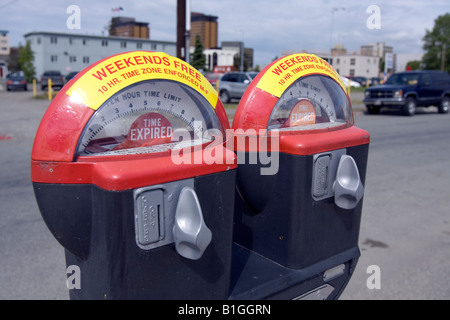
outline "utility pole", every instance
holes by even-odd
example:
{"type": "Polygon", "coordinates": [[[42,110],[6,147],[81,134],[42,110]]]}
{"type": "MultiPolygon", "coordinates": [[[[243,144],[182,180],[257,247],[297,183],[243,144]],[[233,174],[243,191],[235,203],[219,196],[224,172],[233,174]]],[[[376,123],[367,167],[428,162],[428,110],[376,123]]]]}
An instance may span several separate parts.
{"type": "Polygon", "coordinates": [[[186,49],[185,45],[186,27],[186,0],[177,0],[177,41],[176,39],[177,47],[177,57],[184,60],[185,56],[186,49]]]}
{"type": "Polygon", "coordinates": [[[185,48],[186,52],[185,57],[186,57],[185,61],[190,64],[190,39],[191,19],[191,15],[190,4],[190,0],[187,0],[187,2],[185,14],[186,18],[185,17],[186,22],[185,33],[185,48]]]}

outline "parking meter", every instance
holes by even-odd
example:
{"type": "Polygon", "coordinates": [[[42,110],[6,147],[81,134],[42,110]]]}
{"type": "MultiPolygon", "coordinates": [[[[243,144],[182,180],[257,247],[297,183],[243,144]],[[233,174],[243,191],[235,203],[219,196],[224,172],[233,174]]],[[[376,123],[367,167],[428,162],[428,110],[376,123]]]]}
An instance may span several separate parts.
{"type": "MultiPolygon", "coordinates": [[[[242,261],[260,261],[251,268],[247,262],[244,271],[266,280],[265,284],[258,284],[257,298],[337,298],[349,280],[360,254],[358,242],[369,142],[370,138],[368,132],[355,127],[351,105],[340,77],[327,62],[311,54],[294,54],[277,60],[262,70],[249,87],[239,104],[233,123],[235,138],[234,145],[238,158],[237,190],[234,232],[234,240],[240,247],[242,261]]],[[[237,274],[238,287],[233,295],[237,298],[246,298],[251,295],[243,287],[257,286],[255,280],[247,281],[237,274]]]]}
{"type": "Polygon", "coordinates": [[[225,132],[229,127],[227,116],[215,90],[199,72],[183,61],[163,53],[136,51],[116,55],[99,61],[81,72],[63,88],[48,107],[37,132],[32,152],[31,175],[38,206],[49,229],[64,248],[67,266],[79,267],[80,283],[69,291],[71,299],[223,299],[228,297],[230,281],[232,234],[235,188],[236,161],[234,152],[225,148],[225,132]]]}

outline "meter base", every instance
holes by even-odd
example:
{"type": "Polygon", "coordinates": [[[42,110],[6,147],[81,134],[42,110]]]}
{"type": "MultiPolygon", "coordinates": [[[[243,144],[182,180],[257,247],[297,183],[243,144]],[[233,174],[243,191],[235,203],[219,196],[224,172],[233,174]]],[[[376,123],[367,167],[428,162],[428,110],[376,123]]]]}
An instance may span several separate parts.
{"type": "MultiPolygon", "coordinates": [[[[339,208],[335,203],[334,194],[316,201],[313,197],[313,187],[314,155],[293,155],[280,152],[278,156],[279,162],[279,172],[275,175],[260,175],[262,165],[258,164],[254,165],[247,164],[239,165],[237,176],[238,191],[235,200],[234,235],[233,241],[288,268],[297,269],[304,269],[319,262],[358,246],[359,232],[362,210],[363,200],[361,199],[356,207],[350,210],[339,208]]],[[[368,144],[341,149],[344,153],[352,157],[358,166],[362,182],[364,183],[366,174],[366,165],[368,153],[368,144]]],[[[322,185],[332,186],[336,178],[328,173],[322,185]]],[[[247,152],[244,156],[251,159],[251,154],[247,152]]],[[[331,163],[327,168],[327,172],[332,171],[331,163]]],[[[342,154],[329,152],[334,156],[342,154]]]]}
{"type": "MultiPolygon", "coordinates": [[[[226,299],[229,294],[231,266],[235,175],[236,169],[192,178],[192,184],[203,212],[204,220],[213,235],[213,239],[199,260],[186,259],[177,252],[174,242],[168,243],[161,240],[162,245],[157,247],[138,246],[135,225],[135,190],[113,191],[102,189],[94,185],[69,185],[33,183],[39,206],[45,221],[59,242],[64,246],[67,267],[74,266],[79,268],[79,284],[75,274],[68,274],[68,279],[75,281],[69,288],[70,299],[75,300],[107,300],[150,299],[164,300],[181,299],[226,299]]],[[[168,203],[177,203],[176,188],[172,188],[173,182],[154,186],[166,191],[165,202],[164,221],[172,223],[169,227],[165,227],[164,237],[168,238],[173,226],[173,207],[168,203]]],[[[184,186],[188,181],[175,181],[177,185],[184,186]]]]}
{"type": "Polygon", "coordinates": [[[233,265],[231,279],[231,289],[230,300],[276,300],[299,299],[329,300],[338,299],[350,280],[360,255],[359,247],[355,247],[302,269],[291,269],[283,266],[263,256],[235,243],[233,247],[233,265]]]}

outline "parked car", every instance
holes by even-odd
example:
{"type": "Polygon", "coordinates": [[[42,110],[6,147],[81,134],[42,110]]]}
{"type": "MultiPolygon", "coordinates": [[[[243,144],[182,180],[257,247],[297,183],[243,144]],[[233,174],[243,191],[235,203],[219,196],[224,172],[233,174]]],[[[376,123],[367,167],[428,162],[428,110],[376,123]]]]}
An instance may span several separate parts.
{"type": "Polygon", "coordinates": [[[257,72],[230,72],[224,74],[219,80],[219,94],[220,98],[223,103],[229,103],[233,99],[240,99],[243,95],[251,81],[257,76],[257,72]]]}
{"type": "Polygon", "coordinates": [[[217,81],[218,80],[223,76],[223,73],[215,73],[211,72],[213,73],[209,73],[206,75],[206,79],[215,87],[216,87],[217,81]]]}
{"type": "Polygon", "coordinates": [[[53,88],[55,87],[62,88],[64,85],[64,80],[62,74],[58,71],[45,71],[42,76],[41,79],[41,89],[45,91],[48,87],[48,79],[51,79],[53,88]]]}
{"type": "Polygon", "coordinates": [[[440,113],[448,113],[450,106],[450,76],[447,72],[433,71],[410,71],[392,74],[383,85],[371,87],[365,90],[365,97],[363,101],[369,114],[377,114],[382,107],[398,108],[402,110],[404,114],[410,116],[414,115],[418,106],[426,107],[433,106],[437,106],[440,113]]]}
{"type": "Polygon", "coordinates": [[[373,86],[381,84],[383,79],[379,77],[372,77],[370,80],[370,86],[373,86]]]}
{"type": "Polygon", "coordinates": [[[366,86],[368,81],[370,81],[365,77],[352,77],[351,80],[357,82],[362,86],[366,86]]]}
{"type": "Polygon", "coordinates": [[[70,73],[66,75],[65,80],[66,84],[68,82],[75,77],[78,73],[78,71],[73,71],[75,72],[70,72],[70,73]]]}
{"type": "Polygon", "coordinates": [[[361,87],[361,86],[358,82],[350,80],[349,78],[341,76],[342,81],[343,81],[345,86],[348,87],[350,82],[350,86],[353,87],[361,87]]]}
{"type": "Polygon", "coordinates": [[[27,91],[27,83],[26,78],[22,75],[18,73],[15,73],[13,74],[8,75],[7,80],[7,91],[16,90],[18,89],[27,91]]]}

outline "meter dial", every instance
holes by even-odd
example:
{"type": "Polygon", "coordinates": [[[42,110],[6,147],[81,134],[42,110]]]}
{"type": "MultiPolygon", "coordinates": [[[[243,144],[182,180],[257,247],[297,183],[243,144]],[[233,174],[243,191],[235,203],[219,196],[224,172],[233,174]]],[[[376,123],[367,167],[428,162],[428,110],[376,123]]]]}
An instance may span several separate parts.
{"type": "Polygon", "coordinates": [[[79,156],[116,155],[151,153],[187,147],[212,141],[214,136],[207,133],[223,134],[223,128],[213,108],[201,94],[188,86],[171,80],[147,80],[132,85],[116,93],[103,103],[90,119],[81,136],[77,148],[79,156]]]}
{"type": "Polygon", "coordinates": [[[268,125],[268,129],[277,129],[283,131],[312,130],[319,129],[341,127],[347,127],[353,125],[353,118],[349,101],[345,93],[338,83],[326,76],[318,75],[311,75],[296,80],[282,95],[276,104],[269,119],[268,125]]]}

